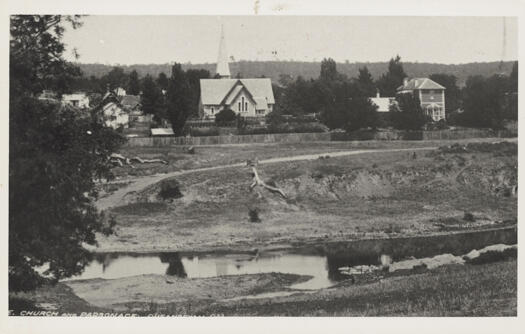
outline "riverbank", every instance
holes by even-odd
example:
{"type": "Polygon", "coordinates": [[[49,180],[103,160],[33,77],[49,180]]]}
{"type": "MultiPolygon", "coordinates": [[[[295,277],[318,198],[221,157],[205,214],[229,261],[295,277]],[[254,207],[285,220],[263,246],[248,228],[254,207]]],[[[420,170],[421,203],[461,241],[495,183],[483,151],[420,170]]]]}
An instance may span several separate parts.
{"type": "Polygon", "coordinates": [[[505,142],[497,144],[487,143],[445,146],[440,150],[375,152],[344,156],[324,156],[320,159],[300,161],[287,161],[259,165],[257,169],[262,178],[282,189],[287,198],[257,187],[251,191],[251,167],[241,166],[182,174],[163,181],[152,182],[131,192],[125,190],[119,206],[109,208],[108,213],[117,219],[116,234],[109,237],[99,236],[98,252],[210,251],[225,250],[251,251],[255,249],[285,248],[321,242],[428,235],[442,233],[496,228],[515,225],[517,214],[517,144],[505,142]],[[159,194],[167,183],[178,195],[172,198],[164,198],[159,194]]]}
{"type": "Polygon", "coordinates": [[[258,275],[226,276],[208,280],[194,279],[181,280],[165,276],[139,276],[124,280],[91,280],[75,282],[71,288],[62,283],[53,288],[45,287],[29,294],[18,294],[16,298],[26,300],[26,304],[38,305],[33,310],[52,312],[85,315],[97,313],[117,316],[131,314],[138,316],[158,315],[243,316],[515,316],[517,312],[517,262],[514,257],[495,262],[481,264],[449,265],[430,270],[406,272],[386,277],[378,275],[359,282],[346,281],[332,288],[318,290],[313,292],[298,292],[288,296],[257,299],[243,299],[231,300],[231,296],[241,296],[245,294],[271,292],[302,278],[292,275],[258,275]],[[150,291],[156,290],[160,298],[151,299],[137,291],[141,286],[150,291]],[[75,290],[86,299],[81,299],[75,294],[75,290]],[[85,301],[90,300],[97,306],[85,301]],[[173,284],[166,283],[169,279],[173,284]]]}

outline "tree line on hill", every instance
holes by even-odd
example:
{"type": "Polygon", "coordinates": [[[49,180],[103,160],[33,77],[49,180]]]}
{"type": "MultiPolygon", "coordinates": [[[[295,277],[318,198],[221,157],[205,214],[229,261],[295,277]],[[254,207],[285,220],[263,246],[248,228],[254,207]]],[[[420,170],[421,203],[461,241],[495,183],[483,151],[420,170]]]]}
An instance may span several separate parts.
{"type": "MultiPolygon", "coordinates": [[[[457,85],[463,88],[469,76],[478,75],[489,77],[495,74],[510,74],[513,64],[512,60],[503,62],[486,62],[458,64],[443,64],[419,62],[404,62],[405,71],[413,77],[427,77],[434,73],[453,75],[457,78],[457,85]]],[[[230,69],[233,76],[240,75],[247,78],[255,78],[263,76],[270,78],[272,82],[277,83],[281,74],[288,74],[294,77],[301,76],[306,79],[317,78],[319,74],[320,62],[304,62],[290,60],[292,61],[239,61],[230,63],[230,69]]],[[[359,73],[359,69],[366,66],[375,80],[388,70],[389,62],[338,62],[337,66],[339,72],[349,77],[356,77],[359,73]]],[[[136,70],[141,78],[149,74],[156,78],[161,72],[170,73],[172,64],[136,64],[132,65],[116,65],[128,73],[136,70]]],[[[78,63],[77,65],[87,78],[93,76],[99,78],[107,74],[115,66],[100,64],[88,64],[78,63]]],[[[214,74],[216,63],[193,64],[185,63],[181,65],[183,70],[196,69],[205,69],[214,74]]]]}

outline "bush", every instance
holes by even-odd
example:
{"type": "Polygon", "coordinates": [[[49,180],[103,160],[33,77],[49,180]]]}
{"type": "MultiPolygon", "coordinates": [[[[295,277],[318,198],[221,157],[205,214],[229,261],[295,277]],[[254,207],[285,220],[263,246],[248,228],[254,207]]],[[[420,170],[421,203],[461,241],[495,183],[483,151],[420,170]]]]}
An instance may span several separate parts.
{"type": "Polygon", "coordinates": [[[260,220],[259,215],[259,210],[256,208],[252,208],[254,209],[249,209],[249,216],[250,222],[254,223],[258,223],[262,221],[260,220]]]}
{"type": "Polygon", "coordinates": [[[475,218],[473,214],[468,212],[465,212],[464,215],[463,219],[466,221],[470,222],[474,222],[475,220],[475,218]]]}
{"type": "Polygon", "coordinates": [[[236,120],[236,116],[235,112],[230,109],[222,109],[215,117],[215,123],[220,126],[224,126],[236,120]]]}
{"type": "Polygon", "coordinates": [[[309,123],[288,123],[276,124],[270,125],[266,127],[249,127],[239,130],[239,134],[243,135],[264,134],[291,133],[316,133],[327,132],[328,128],[324,125],[320,123],[316,122],[311,122],[309,123]]]}
{"type": "Polygon", "coordinates": [[[179,198],[183,196],[180,190],[180,187],[179,182],[173,179],[169,179],[167,180],[162,181],[161,185],[161,189],[159,193],[160,197],[165,200],[170,199],[174,199],[179,198]]]}
{"type": "Polygon", "coordinates": [[[206,127],[204,128],[191,128],[189,129],[189,133],[191,136],[198,137],[203,136],[201,137],[208,136],[218,136],[219,134],[219,129],[216,127],[206,127]]]}

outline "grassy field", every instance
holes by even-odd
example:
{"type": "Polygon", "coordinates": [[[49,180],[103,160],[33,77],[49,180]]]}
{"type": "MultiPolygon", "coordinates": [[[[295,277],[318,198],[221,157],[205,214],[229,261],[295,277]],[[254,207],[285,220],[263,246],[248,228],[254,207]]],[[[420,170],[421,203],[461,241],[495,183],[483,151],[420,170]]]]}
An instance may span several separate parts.
{"type": "MultiPolygon", "coordinates": [[[[448,143],[449,141],[348,141],[344,142],[321,142],[287,143],[245,144],[194,146],[195,154],[186,153],[187,146],[157,147],[123,147],[119,153],[127,157],[133,157],[138,156],[144,159],[161,159],[167,161],[167,165],[159,163],[145,164],[135,164],[133,168],[127,166],[114,168],[115,175],[120,178],[134,177],[162,173],[166,173],[179,170],[190,169],[244,162],[248,159],[261,159],[280,157],[293,155],[312,154],[358,149],[411,148],[433,146],[440,146],[448,143]]],[[[467,139],[459,141],[463,143],[486,141],[488,139],[467,139]]],[[[458,141],[450,141],[450,143],[454,143],[458,141]]]]}
{"type": "MultiPolygon", "coordinates": [[[[156,184],[127,197],[128,204],[114,208],[111,213],[117,217],[117,234],[108,238],[100,237],[100,251],[209,250],[220,248],[235,249],[295,244],[315,240],[339,240],[406,235],[416,235],[453,230],[465,230],[514,224],[517,216],[517,201],[513,188],[517,183],[517,145],[513,143],[462,146],[436,151],[370,153],[343,157],[332,157],[310,161],[297,161],[260,165],[258,170],[261,177],[283,189],[287,198],[258,187],[251,191],[249,187],[252,180],[249,166],[185,174],[175,178],[182,194],[181,198],[165,199],[159,197],[160,185],[156,184]],[[256,210],[260,223],[250,222],[249,212],[256,210]]],[[[270,154],[267,146],[262,146],[262,153],[270,154]]],[[[318,150],[335,149],[319,145],[318,150]]],[[[214,148],[217,154],[224,154],[221,148],[214,148]]]]}

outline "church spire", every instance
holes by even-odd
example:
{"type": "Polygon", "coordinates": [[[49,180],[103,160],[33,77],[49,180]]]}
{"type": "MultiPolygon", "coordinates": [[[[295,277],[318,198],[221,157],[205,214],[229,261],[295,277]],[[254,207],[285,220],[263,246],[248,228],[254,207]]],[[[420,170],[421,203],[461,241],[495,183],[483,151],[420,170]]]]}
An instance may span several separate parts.
{"type": "Polygon", "coordinates": [[[216,70],[216,74],[218,74],[220,78],[230,78],[230,74],[226,45],[224,33],[224,28],[222,24],[221,27],[221,33],[218,58],[216,70]]]}

